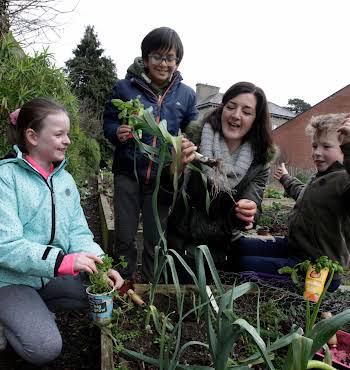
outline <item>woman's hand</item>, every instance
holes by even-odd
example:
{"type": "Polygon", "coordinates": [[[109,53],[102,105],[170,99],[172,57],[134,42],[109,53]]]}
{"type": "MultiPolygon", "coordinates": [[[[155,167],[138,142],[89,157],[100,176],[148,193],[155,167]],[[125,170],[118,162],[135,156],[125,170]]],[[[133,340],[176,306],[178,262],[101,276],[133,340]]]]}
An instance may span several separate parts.
{"type": "MultiPolygon", "coordinates": [[[[178,167],[178,172],[181,173],[187,164],[192,162],[195,158],[195,154],[194,153],[197,149],[196,145],[186,138],[182,137],[181,154],[181,164],[179,169],[178,167]]],[[[174,166],[174,159],[172,163],[171,166],[171,173],[174,173],[175,169],[174,166]]],[[[175,160],[175,150],[173,149],[172,151],[173,157],[175,160]]]]}
{"type": "Polygon", "coordinates": [[[186,138],[183,137],[182,139],[181,154],[181,161],[183,165],[185,165],[192,162],[195,158],[195,154],[193,153],[197,150],[197,146],[192,142],[186,138]]]}
{"type": "Polygon", "coordinates": [[[275,178],[278,180],[280,180],[283,175],[288,174],[288,172],[285,166],[285,163],[281,163],[278,167],[276,171],[273,176],[275,178]]]}
{"type": "Polygon", "coordinates": [[[340,134],[339,137],[339,141],[341,145],[344,144],[346,144],[350,142],[350,114],[348,114],[346,119],[343,123],[343,125],[336,131],[340,134]]]}
{"type": "Polygon", "coordinates": [[[101,264],[103,263],[102,259],[98,257],[93,254],[85,252],[80,252],[75,255],[73,267],[74,272],[78,272],[82,270],[87,272],[88,273],[97,273],[97,268],[95,264],[95,263],[99,263],[101,264]]]}
{"type": "Polygon", "coordinates": [[[127,141],[130,133],[131,133],[131,127],[127,125],[123,124],[119,126],[116,133],[118,140],[122,143],[127,141]]]}
{"type": "Polygon", "coordinates": [[[257,206],[255,202],[247,199],[240,199],[236,204],[235,210],[237,218],[247,223],[245,227],[246,231],[253,228],[254,217],[257,212],[257,206]]]}
{"type": "Polygon", "coordinates": [[[120,289],[123,284],[124,284],[124,280],[119,273],[119,272],[113,269],[110,269],[108,272],[108,283],[115,289],[120,289]]]}

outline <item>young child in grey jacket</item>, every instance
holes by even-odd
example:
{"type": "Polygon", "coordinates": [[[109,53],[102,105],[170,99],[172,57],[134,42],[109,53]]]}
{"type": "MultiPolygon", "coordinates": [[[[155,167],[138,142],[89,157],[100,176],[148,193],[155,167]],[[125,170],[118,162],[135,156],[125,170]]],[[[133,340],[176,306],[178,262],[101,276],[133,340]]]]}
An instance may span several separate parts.
{"type": "MultiPolygon", "coordinates": [[[[350,119],[348,114],[329,114],[313,117],[306,129],[306,133],[311,136],[312,150],[312,157],[317,171],[306,185],[289,175],[283,162],[279,167],[274,176],[280,181],[288,195],[297,201],[289,216],[288,225],[288,237],[265,241],[253,238],[241,238],[239,245],[239,271],[254,271],[272,274],[277,274],[278,269],[286,265],[293,266],[304,259],[315,259],[320,256],[325,255],[334,260],[340,262],[345,269],[349,269],[350,257],[350,119]]],[[[340,283],[339,279],[333,282],[333,291],[340,283]]]]}

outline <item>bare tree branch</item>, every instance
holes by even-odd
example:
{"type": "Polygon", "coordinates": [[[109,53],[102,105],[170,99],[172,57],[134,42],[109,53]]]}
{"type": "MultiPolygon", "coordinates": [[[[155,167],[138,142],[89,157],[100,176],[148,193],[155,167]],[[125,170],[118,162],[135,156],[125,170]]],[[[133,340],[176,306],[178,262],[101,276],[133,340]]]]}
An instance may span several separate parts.
{"type": "Polygon", "coordinates": [[[63,26],[63,23],[59,23],[59,19],[61,15],[69,13],[75,10],[80,1],[78,0],[67,10],[62,10],[62,0],[0,0],[0,36],[10,30],[13,34],[16,40],[20,42],[25,46],[28,46],[35,43],[36,39],[40,36],[46,38],[48,44],[50,40],[49,34],[52,33],[59,37],[58,28],[63,26]]]}

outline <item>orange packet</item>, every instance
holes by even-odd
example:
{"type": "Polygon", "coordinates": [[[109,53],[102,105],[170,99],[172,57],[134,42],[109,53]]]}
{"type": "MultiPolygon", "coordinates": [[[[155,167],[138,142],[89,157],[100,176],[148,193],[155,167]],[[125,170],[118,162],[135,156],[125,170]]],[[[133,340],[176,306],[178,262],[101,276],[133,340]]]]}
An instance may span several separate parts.
{"type": "Polygon", "coordinates": [[[324,289],[324,287],[328,274],[329,270],[328,268],[324,268],[319,272],[316,271],[315,266],[310,264],[306,274],[305,283],[305,288],[303,296],[305,300],[309,300],[309,301],[317,303],[324,289]]]}

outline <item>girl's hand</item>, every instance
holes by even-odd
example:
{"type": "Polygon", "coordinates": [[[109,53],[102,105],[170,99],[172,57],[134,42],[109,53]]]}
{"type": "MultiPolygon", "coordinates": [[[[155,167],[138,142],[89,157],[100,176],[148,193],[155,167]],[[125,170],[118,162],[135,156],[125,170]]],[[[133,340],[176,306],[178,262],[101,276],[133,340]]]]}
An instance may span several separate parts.
{"type": "Polygon", "coordinates": [[[278,167],[276,171],[273,176],[275,178],[278,180],[280,180],[283,175],[288,174],[288,172],[285,166],[285,163],[281,163],[278,167]]]}
{"type": "Polygon", "coordinates": [[[240,199],[236,204],[235,210],[237,218],[247,223],[247,226],[244,228],[247,230],[251,229],[253,227],[254,217],[257,212],[257,206],[255,202],[247,199],[240,199]]]}
{"type": "MultiPolygon", "coordinates": [[[[197,146],[189,140],[183,137],[182,136],[181,155],[181,165],[179,169],[178,167],[178,172],[181,173],[186,165],[187,164],[191,162],[195,159],[195,154],[193,153],[197,150],[197,146]]],[[[171,165],[171,173],[174,173],[175,169],[174,168],[174,160],[171,165]]],[[[173,148],[172,151],[173,158],[175,158],[175,151],[173,148]]]]}
{"type": "Polygon", "coordinates": [[[123,124],[119,126],[116,133],[118,140],[122,143],[127,141],[130,133],[131,133],[131,127],[127,125],[123,124]]]}
{"type": "Polygon", "coordinates": [[[346,119],[343,123],[343,124],[337,131],[340,135],[339,134],[339,139],[340,145],[349,143],[350,141],[350,114],[348,114],[346,119]]]}
{"type": "Polygon", "coordinates": [[[124,284],[124,280],[119,273],[119,272],[113,269],[110,269],[108,272],[108,283],[115,289],[119,289],[124,284]]]}
{"type": "Polygon", "coordinates": [[[99,263],[102,264],[103,262],[101,259],[93,254],[85,252],[79,252],[81,253],[77,253],[74,259],[74,264],[73,266],[74,272],[78,272],[82,270],[87,272],[88,273],[97,273],[97,268],[95,264],[95,263],[99,263]]]}

